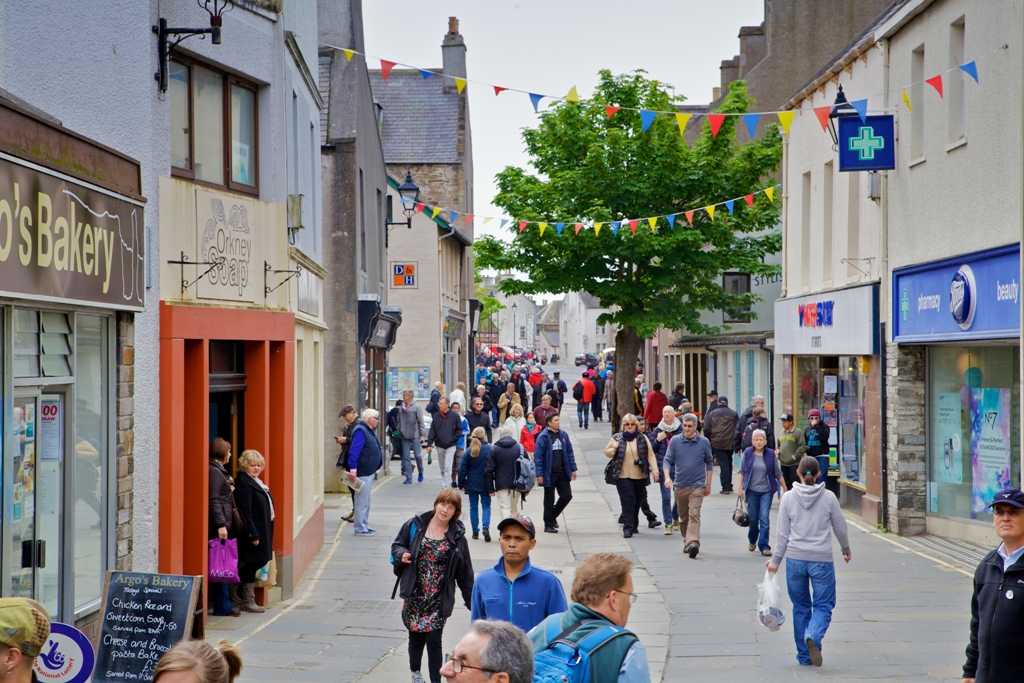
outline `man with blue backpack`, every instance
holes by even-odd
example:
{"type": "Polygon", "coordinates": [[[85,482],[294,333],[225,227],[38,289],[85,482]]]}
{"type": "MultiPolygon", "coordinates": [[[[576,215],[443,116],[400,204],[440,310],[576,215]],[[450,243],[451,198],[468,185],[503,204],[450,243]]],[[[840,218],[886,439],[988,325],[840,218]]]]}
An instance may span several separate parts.
{"type": "Polygon", "coordinates": [[[632,604],[636,597],[631,576],[632,561],[619,554],[605,552],[589,555],[577,566],[572,587],[572,603],[566,612],[548,617],[528,634],[533,644],[534,662],[534,683],[651,683],[645,648],[635,634],[625,628],[632,604]]]}

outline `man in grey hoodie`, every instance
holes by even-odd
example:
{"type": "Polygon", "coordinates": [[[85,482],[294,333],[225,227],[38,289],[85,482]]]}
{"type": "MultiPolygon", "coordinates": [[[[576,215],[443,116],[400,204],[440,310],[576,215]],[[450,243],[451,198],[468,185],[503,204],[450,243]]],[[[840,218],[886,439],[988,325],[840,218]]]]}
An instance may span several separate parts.
{"type": "Polygon", "coordinates": [[[413,471],[410,454],[411,449],[415,456],[419,482],[423,482],[423,467],[421,451],[422,440],[426,435],[422,408],[414,400],[414,395],[412,391],[404,391],[403,396],[403,404],[398,407],[399,427],[401,440],[400,449],[402,464],[402,471],[405,477],[404,484],[411,484],[413,471]]]}
{"type": "Polygon", "coordinates": [[[836,496],[821,483],[815,483],[819,473],[818,461],[813,456],[803,456],[798,465],[798,481],[782,498],[778,517],[776,545],[772,558],[766,562],[766,568],[773,573],[777,571],[783,557],[788,553],[786,578],[788,592],[793,608],[793,622],[798,662],[803,665],[822,666],[822,640],[831,620],[831,614],[836,602],[836,584],[831,535],[835,532],[845,561],[849,562],[852,556],[845,519],[836,496]]]}

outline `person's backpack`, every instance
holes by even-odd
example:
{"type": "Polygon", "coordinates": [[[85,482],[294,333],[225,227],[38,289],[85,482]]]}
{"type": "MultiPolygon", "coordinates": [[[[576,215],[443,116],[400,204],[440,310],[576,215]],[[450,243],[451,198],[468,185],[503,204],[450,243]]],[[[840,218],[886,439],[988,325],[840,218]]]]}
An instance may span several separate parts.
{"type": "Polygon", "coordinates": [[[584,389],[581,381],[577,381],[573,387],[572,394],[573,398],[577,401],[579,401],[583,398],[584,394],[584,389]]]}
{"type": "MultiPolygon", "coordinates": [[[[412,566],[400,562],[396,562],[393,555],[389,555],[389,561],[392,565],[393,572],[396,577],[395,583],[391,597],[393,601],[398,591],[403,573],[407,567],[412,566]]],[[[411,524],[409,539],[410,546],[411,545],[417,533],[417,526],[415,520],[411,524]]]]}
{"type": "Polygon", "coordinates": [[[559,614],[544,621],[547,644],[545,649],[534,655],[534,674],[533,683],[589,683],[595,679],[591,657],[593,653],[613,640],[622,637],[637,637],[625,628],[611,624],[597,629],[576,643],[569,641],[567,637],[582,626],[596,620],[587,618],[559,633],[561,619],[559,614]]]}
{"type": "Polygon", "coordinates": [[[535,466],[526,453],[525,449],[520,445],[519,453],[514,468],[515,475],[512,488],[516,491],[524,495],[530,492],[535,485],[536,481],[536,470],[535,466]]]}

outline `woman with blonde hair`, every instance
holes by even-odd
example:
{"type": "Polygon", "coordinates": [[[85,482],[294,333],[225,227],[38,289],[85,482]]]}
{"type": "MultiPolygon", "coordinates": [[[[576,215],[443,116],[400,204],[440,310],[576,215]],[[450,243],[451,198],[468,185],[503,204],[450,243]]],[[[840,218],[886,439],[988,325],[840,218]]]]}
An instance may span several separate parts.
{"type": "Polygon", "coordinates": [[[477,426],[470,435],[469,457],[463,457],[459,466],[458,479],[458,488],[469,496],[470,516],[472,528],[472,536],[474,540],[478,540],[481,527],[478,512],[481,505],[483,509],[482,529],[485,542],[490,542],[489,526],[491,507],[491,501],[486,489],[485,474],[486,463],[491,447],[487,442],[485,429],[477,426]]]}
{"type": "Polygon", "coordinates": [[[527,421],[524,415],[524,411],[521,404],[515,402],[510,409],[508,418],[504,421],[503,425],[510,428],[514,437],[522,443],[520,436],[523,428],[526,426],[527,421]]]}
{"type": "Polygon", "coordinates": [[[619,495],[623,525],[623,536],[628,539],[638,532],[639,518],[642,504],[646,499],[646,488],[649,477],[653,476],[655,484],[659,481],[658,467],[655,450],[644,433],[640,431],[638,418],[632,414],[626,414],[621,421],[622,432],[613,435],[604,450],[605,456],[612,460],[611,467],[606,473],[606,481],[615,485],[619,495]]]}
{"type": "Polygon", "coordinates": [[[154,669],[152,681],[156,683],[163,677],[165,683],[180,683],[184,681],[191,683],[232,683],[239,675],[243,666],[240,651],[225,639],[220,639],[215,646],[203,640],[187,640],[179,642],[163,655],[154,669]],[[173,676],[180,671],[187,676],[173,676]]]}
{"type": "Polygon", "coordinates": [[[442,647],[443,628],[454,608],[456,582],[460,589],[466,609],[470,608],[474,578],[474,571],[463,524],[459,519],[462,508],[462,497],[455,489],[445,488],[435,498],[433,509],[413,517],[404,523],[391,546],[391,559],[394,567],[402,567],[398,580],[398,593],[404,602],[402,613],[403,622],[409,633],[410,669],[414,683],[423,682],[421,671],[423,649],[427,649],[429,679],[431,683],[441,683],[442,647]]]}
{"type": "Polygon", "coordinates": [[[238,461],[239,470],[236,479],[235,501],[246,522],[246,528],[238,543],[241,609],[248,612],[261,613],[266,609],[255,603],[255,573],[272,559],[272,551],[275,511],[269,488],[259,477],[265,466],[265,460],[257,450],[244,450],[238,461]]]}

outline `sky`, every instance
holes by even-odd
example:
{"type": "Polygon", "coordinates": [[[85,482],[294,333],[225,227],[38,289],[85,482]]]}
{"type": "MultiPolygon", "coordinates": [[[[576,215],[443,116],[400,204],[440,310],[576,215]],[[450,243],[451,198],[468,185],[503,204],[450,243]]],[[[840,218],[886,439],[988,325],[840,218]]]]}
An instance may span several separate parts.
{"type": "MultiPolygon", "coordinates": [[[[760,24],[764,18],[764,0],[530,0],[363,0],[366,54],[420,68],[440,68],[442,64],[440,44],[447,30],[449,16],[456,16],[467,47],[467,76],[471,80],[555,96],[564,96],[574,84],[581,98],[589,98],[602,68],[617,74],[643,68],[650,77],[670,85],[692,105],[710,102],[713,88],[720,84],[720,62],[739,53],[739,27],[760,24]]],[[[474,199],[476,215],[500,217],[504,213],[491,203],[496,192],[494,177],[507,166],[528,166],[520,130],[537,125],[538,119],[526,94],[506,92],[496,97],[490,87],[470,82],[466,88],[470,103],[474,172],[474,199]]],[[[497,220],[484,226],[476,220],[476,235],[498,234],[497,220]]],[[[371,57],[369,68],[380,67],[371,57]]]]}

